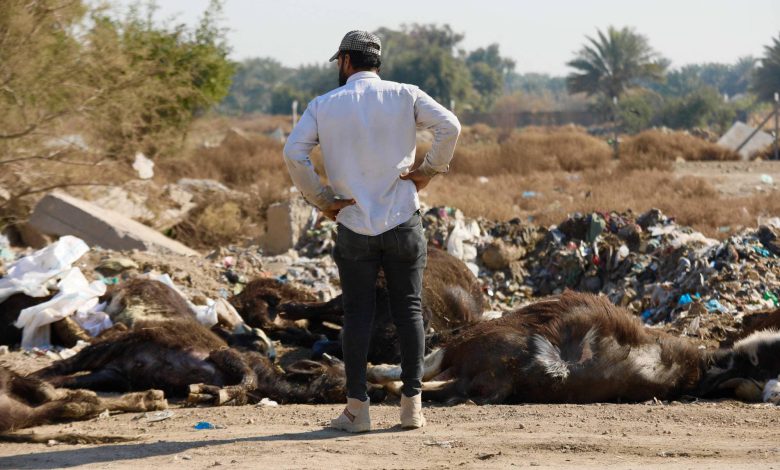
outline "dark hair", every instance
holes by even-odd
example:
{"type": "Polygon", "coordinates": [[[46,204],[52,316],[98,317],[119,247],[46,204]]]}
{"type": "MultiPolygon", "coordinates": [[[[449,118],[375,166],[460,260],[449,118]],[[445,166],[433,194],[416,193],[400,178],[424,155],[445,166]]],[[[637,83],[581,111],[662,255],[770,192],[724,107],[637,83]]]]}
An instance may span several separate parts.
{"type": "Polygon", "coordinates": [[[340,55],[348,54],[350,57],[350,62],[353,68],[358,69],[370,69],[374,68],[379,69],[381,65],[381,57],[375,54],[352,50],[340,51],[340,55]]]}

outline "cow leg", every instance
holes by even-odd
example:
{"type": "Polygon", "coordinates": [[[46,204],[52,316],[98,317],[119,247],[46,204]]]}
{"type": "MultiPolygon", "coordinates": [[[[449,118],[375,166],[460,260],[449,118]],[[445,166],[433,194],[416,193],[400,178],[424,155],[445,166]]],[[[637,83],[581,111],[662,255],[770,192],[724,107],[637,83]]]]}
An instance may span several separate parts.
{"type": "Polygon", "coordinates": [[[101,406],[109,411],[130,412],[140,412],[162,410],[167,409],[168,405],[167,401],[164,397],[163,391],[153,389],[142,392],[127,393],[118,397],[114,397],[100,398],[101,406]]]}
{"type": "Polygon", "coordinates": [[[31,404],[36,405],[44,403],[58,398],[58,394],[55,388],[50,384],[41,380],[31,377],[27,377],[15,375],[10,383],[11,387],[10,392],[14,395],[24,397],[31,404]]]}
{"type": "Polygon", "coordinates": [[[192,404],[233,405],[243,405],[248,403],[248,393],[257,388],[257,377],[252,369],[238,352],[232,349],[222,349],[211,353],[208,358],[224,375],[227,382],[238,382],[237,385],[222,387],[205,384],[190,384],[190,391],[187,401],[192,404]]]}
{"type": "Polygon", "coordinates": [[[126,392],[131,389],[130,385],[125,376],[119,371],[112,369],[100,369],[88,374],[75,376],[68,375],[48,377],[46,381],[57,387],[73,389],[85,389],[97,391],[112,392],[126,392]]]}
{"type": "Polygon", "coordinates": [[[311,303],[304,303],[292,302],[280,304],[278,308],[279,316],[287,320],[297,320],[304,319],[321,322],[326,321],[340,325],[343,321],[343,305],[342,296],[340,295],[327,302],[311,303]]]}
{"type": "MultiPolygon", "coordinates": [[[[370,365],[367,370],[367,378],[369,382],[380,384],[388,383],[388,382],[400,380],[401,376],[401,365],[396,365],[381,364],[379,365],[370,365]]],[[[441,373],[442,361],[445,353],[445,349],[437,349],[427,355],[424,359],[423,381],[428,380],[435,377],[441,373]]]]}

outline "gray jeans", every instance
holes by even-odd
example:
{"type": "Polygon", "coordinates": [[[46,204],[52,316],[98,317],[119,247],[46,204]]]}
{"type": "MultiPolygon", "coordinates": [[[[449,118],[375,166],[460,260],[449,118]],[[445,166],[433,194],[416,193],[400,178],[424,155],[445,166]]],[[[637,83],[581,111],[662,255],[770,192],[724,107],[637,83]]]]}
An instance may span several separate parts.
{"type": "Polygon", "coordinates": [[[338,267],[342,292],[344,315],[342,338],[342,345],[346,376],[347,397],[366,401],[366,368],[372,324],[376,308],[376,280],[381,267],[386,279],[391,311],[400,343],[403,389],[404,396],[413,396],[421,392],[421,385],[425,342],[421,302],[422,279],[427,257],[427,244],[418,210],[409,220],[388,231],[376,236],[357,234],[339,223],[336,244],[333,250],[333,256],[338,267]]]}

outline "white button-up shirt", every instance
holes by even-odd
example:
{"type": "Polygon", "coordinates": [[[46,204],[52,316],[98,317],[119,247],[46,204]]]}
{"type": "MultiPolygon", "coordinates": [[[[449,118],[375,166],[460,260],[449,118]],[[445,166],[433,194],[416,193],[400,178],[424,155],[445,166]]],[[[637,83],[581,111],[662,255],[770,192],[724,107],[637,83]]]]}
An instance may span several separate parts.
{"type": "Polygon", "coordinates": [[[354,199],[356,203],[341,210],[336,219],[352,231],[366,235],[378,235],[409,219],[420,206],[415,184],[410,180],[400,180],[399,175],[410,170],[415,161],[416,129],[432,129],[434,137],[432,147],[419,170],[430,175],[448,170],[460,130],[460,124],[455,116],[416,86],[381,80],[376,73],[365,71],[351,75],[345,85],[312,100],[288,138],[284,150],[284,158],[293,181],[307,200],[323,210],[337,198],[354,199]],[[319,143],[321,147],[325,170],[330,186],[322,185],[310,160],[311,149],[319,143]]]}

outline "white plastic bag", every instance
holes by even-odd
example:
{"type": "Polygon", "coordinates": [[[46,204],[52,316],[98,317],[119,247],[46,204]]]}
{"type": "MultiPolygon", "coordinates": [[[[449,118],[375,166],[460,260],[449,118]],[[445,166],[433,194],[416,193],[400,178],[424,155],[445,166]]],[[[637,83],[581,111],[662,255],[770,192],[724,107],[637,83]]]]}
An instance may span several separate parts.
{"type": "Polygon", "coordinates": [[[12,295],[20,292],[32,297],[43,297],[49,295],[49,283],[70,269],[72,264],[90,250],[87,244],[79,238],[72,236],[63,236],[56,242],[17,261],[10,266],[5,276],[0,279],[0,304],[12,295]]]}
{"type": "Polygon", "coordinates": [[[99,297],[105,293],[107,287],[100,281],[88,282],[79,268],[72,268],[64,274],[58,285],[58,293],[48,301],[22,310],[14,325],[18,328],[23,329],[21,346],[26,349],[38,347],[50,345],[50,324],[73,314],[78,311],[87,312],[97,306],[99,297]]]}

